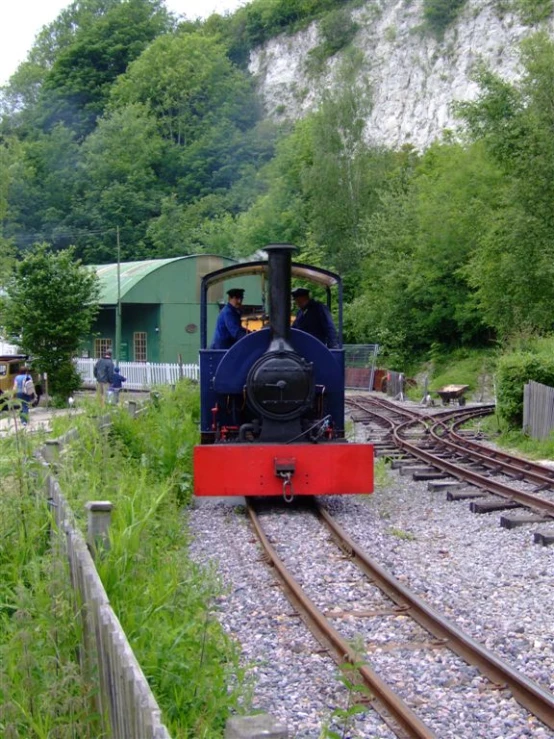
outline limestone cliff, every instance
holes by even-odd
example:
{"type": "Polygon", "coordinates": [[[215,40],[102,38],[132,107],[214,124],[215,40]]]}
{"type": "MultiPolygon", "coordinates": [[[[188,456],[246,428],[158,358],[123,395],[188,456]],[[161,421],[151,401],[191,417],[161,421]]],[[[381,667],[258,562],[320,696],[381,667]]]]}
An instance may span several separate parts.
{"type": "MultiPolygon", "coordinates": [[[[371,90],[372,108],[367,121],[366,133],[369,139],[395,148],[409,142],[419,149],[425,148],[446,129],[458,126],[450,108],[453,101],[474,99],[479,89],[471,77],[476,62],[481,59],[503,78],[513,80],[519,75],[519,43],[538,29],[523,24],[516,13],[500,13],[498,0],[468,0],[455,23],[449,27],[441,41],[422,29],[422,0],[373,0],[351,12],[359,27],[351,45],[361,51],[360,82],[368,82],[371,90]]],[[[341,52],[327,60],[322,71],[316,76],[310,71],[310,51],[322,43],[319,24],[315,21],[307,29],[292,36],[282,34],[251,54],[250,71],[256,76],[269,117],[295,119],[317,106],[323,90],[336,84],[341,52]]]]}

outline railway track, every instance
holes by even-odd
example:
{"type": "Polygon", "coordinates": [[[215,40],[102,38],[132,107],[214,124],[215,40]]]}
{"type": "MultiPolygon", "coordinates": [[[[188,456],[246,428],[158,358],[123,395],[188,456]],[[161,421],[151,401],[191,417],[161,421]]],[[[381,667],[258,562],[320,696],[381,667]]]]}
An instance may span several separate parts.
{"type": "Polygon", "coordinates": [[[547,523],[551,526],[535,531],[535,541],[546,544],[554,540],[554,532],[551,527],[554,516],[554,472],[541,465],[496,450],[479,443],[459,429],[468,420],[491,412],[492,406],[441,411],[433,414],[423,414],[396,406],[388,401],[368,399],[351,400],[351,406],[374,419],[378,417],[378,425],[387,428],[387,433],[377,438],[376,453],[405,460],[408,467],[410,458],[422,461],[429,467],[415,472],[415,479],[442,479],[444,488],[448,490],[449,480],[462,482],[472,486],[472,490],[449,494],[453,500],[469,497],[471,510],[478,513],[524,508],[528,513],[503,514],[500,525],[511,528],[524,523],[547,523]],[[476,488],[491,496],[486,498],[476,488]]]}
{"type": "MultiPolygon", "coordinates": [[[[350,645],[347,633],[353,621],[358,631],[363,628],[364,644],[371,650],[372,634],[378,631],[377,623],[387,622],[387,655],[395,654],[402,663],[410,650],[428,651],[440,663],[444,652],[453,653],[465,663],[475,666],[488,682],[480,691],[489,701],[509,692],[523,708],[554,730],[554,695],[523,675],[466,634],[391,575],[356,544],[325,509],[314,502],[306,514],[317,518],[317,527],[324,526],[328,534],[325,547],[339,548],[343,556],[333,559],[333,582],[311,583],[310,595],[291,569],[297,569],[303,558],[314,557],[317,546],[308,541],[283,542],[283,527],[271,526],[271,518],[248,500],[248,513],[264,551],[264,559],[273,566],[287,596],[316,637],[340,665],[347,662],[354,666],[360,679],[367,688],[371,704],[399,737],[437,737],[427,705],[423,711],[413,696],[406,696],[406,689],[396,689],[381,677],[381,670],[373,669],[369,661],[350,645]],[[346,581],[356,582],[347,598],[355,603],[371,602],[370,608],[350,607],[333,595],[333,586],[346,581]],[[354,577],[352,567],[359,574],[354,577]]],[[[304,572],[309,572],[309,562],[304,564],[304,572]]],[[[395,674],[396,665],[389,669],[395,674]]],[[[334,556],[326,549],[328,558],[334,556]]]]}

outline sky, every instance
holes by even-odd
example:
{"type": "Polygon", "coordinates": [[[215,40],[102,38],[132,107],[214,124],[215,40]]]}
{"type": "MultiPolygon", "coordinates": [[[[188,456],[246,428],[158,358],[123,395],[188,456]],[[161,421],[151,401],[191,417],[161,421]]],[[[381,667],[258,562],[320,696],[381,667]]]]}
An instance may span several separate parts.
{"type": "MultiPolygon", "coordinates": [[[[33,43],[35,37],[42,27],[55,19],[61,10],[71,4],[71,0],[0,0],[0,85],[5,83],[25,58],[33,43]]],[[[222,13],[227,10],[233,10],[243,4],[245,0],[166,0],[166,8],[179,15],[184,15],[191,20],[197,17],[207,17],[213,12],[222,13]]]]}

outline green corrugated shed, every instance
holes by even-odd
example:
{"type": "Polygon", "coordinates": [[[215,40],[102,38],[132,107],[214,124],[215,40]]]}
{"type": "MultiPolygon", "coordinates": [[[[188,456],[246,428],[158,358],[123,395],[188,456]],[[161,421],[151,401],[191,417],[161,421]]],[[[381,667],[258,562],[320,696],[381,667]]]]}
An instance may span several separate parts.
{"type": "MultiPolygon", "coordinates": [[[[186,257],[152,260],[120,263],[120,286],[121,296],[127,303],[129,292],[145,278],[159,269],[186,257]]],[[[94,267],[100,280],[101,287],[100,304],[116,304],[118,297],[118,264],[108,264],[94,267]]]]}
{"type": "MultiPolygon", "coordinates": [[[[207,273],[235,263],[234,259],[213,255],[192,255],[181,257],[120,263],[120,289],[122,312],[121,361],[177,362],[180,354],[184,363],[197,362],[200,336],[200,285],[202,277],[207,273]]],[[[116,311],[118,296],[118,264],[94,266],[99,277],[101,289],[100,302],[101,308],[89,342],[84,350],[91,356],[98,356],[109,345],[115,353],[116,311]]],[[[231,287],[241,286],[246,289],[245,304],[261,305],[261,284],[258,278],[249,277],[221,283],[209,292],[208,327],[210,336],[213,331],[220,304],[225,298],[225,291],[231,287]]]]}

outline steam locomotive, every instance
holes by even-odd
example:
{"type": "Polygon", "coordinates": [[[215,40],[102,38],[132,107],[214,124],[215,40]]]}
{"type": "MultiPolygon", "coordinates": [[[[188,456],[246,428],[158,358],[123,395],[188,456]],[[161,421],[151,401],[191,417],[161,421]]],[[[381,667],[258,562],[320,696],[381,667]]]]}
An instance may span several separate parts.
{"type": "Polygon", "coordinates": [[[200,353],[201,443],[194,449],[194,491],[196,496],[282,496],[289,502],[296,496],[335,494],[367,494],[373,492],[373,449],[370,444],[346,443],[344,424],[344,352],[342,348],[342,282],[338,274],[317,267],[291,262],[295,246],[285,244],[266,246],[267,260],[237,264],[207,274],[201,282],[201,348],[200,353]],[[227,350],[207,348],[208,291],[231,278],[242,278],[251,275],[259,276],[267,294],[269,326],[245,336],[227,350]],[[325,288],[329,307],[332,288],[337,288],[339,349],[329,349],[314,336],[291,327],[291,283],[293,277],[325,288]]]}

